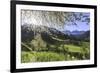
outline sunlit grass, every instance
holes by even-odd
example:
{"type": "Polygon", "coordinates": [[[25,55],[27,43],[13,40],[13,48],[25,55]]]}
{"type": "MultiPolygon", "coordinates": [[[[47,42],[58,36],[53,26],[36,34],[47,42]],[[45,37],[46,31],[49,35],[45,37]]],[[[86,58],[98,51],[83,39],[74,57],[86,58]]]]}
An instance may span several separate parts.
{"type": "Polygon", "coordinates": [[[82,47],[77,46],[73,45],[66,45],[66,47],[67,47],[69,52],[79,52],[80,54],[82,47]]]}
{"type": "Polygon", "coordinates": [[[35,50],[32,51],[21,51],[21,62],[23,63],[38,62],[44,62],[59,61],[65,61],[80,60],[89,59],[89,46],[88,42],[83,42],[81,46],[79,46],[71,44],[62,44],[57,47],[57,45],[50,45],[49,49],[47,50],[48,47],[47,46],[45,50],[45,48],[41,48],[41,50],[36,50],[36,49],[40,49],[39,48],[35,48],[35,50]]]}
{"type": "Polygon", "coordinates": [[[22,63],[33,62],[44,62],[57,61],[64,61],[65,60],[65,56],[63,54],[59,54],[54,52],[32,52],[34,53],[28,52],[23,52],[25,51],[21,52],[22,53],[21,56],[22,57],[21,61],[22,63]]]}

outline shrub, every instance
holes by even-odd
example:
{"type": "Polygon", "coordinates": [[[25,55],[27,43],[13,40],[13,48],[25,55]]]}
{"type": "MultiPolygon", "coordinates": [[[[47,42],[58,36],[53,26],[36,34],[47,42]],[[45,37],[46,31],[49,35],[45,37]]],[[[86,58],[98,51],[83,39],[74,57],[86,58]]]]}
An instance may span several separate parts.
{"type": "Polygon", "coordinates": [[[59,54],[54,52],[34,52],[34,54],[32,54],[29,52],[22,52],[21,59],[22,64],[23,63],[34,62],[44,62],[57,61],[64,61],[65,60],[65,56],[63,54],[59,54]]]}
{"type": "Polygon", "coordinates": [[[29,52],[21,52],[21,61],[22,63],[35,62],[35,56],[33,56],[33,54],[29,52]]]}
{"type": "Polygon", "coordinates": [[[43,62],[56,61],[61,61],[65,60],[65,56],[64,55],[52,52],[36,52],[35,55],[37,62],[43,62]]]}

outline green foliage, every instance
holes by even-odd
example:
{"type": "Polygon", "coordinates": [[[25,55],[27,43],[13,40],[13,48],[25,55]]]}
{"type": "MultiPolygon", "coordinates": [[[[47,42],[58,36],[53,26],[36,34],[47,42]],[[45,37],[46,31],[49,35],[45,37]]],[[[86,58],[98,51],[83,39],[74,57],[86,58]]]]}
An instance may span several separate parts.
{"type": "Polygon", "coordinates": [[[78,46],[72,45],[66,45],[66,47],[64,48],[70,48],[68,49],[69,51],[70,52],[76,52],[80,53],[82,48],[78,46]]]}
{"type": "Polygon", "coordinates": [[[41,62],[56,61],[62,61],[66,60],[67,61],[72,60],[76,60],[89,59],[90,57],[89,43],[87,42],[82,42],[81,45],[82,46],[80,46],[69,44],[55,45],[50,45],[49,43],[49,47],[47,46],[44,48],[40,48],[40,45],[39,47],[34,49],[33,52],[34,50],[34,54],[32,54],[31,52],[24,50],[27,52],[23,52],[22,50],[22,54],[21,58],[22,56],[21,60],[22,58],[22,63],[33,62],[41,62]]]}
{"type": "Polygon", "coordinates": [[[33,62],[43,62],[56,61],[64,61],[65,60],[65,56],[63,54],[59,54],[54,52],[32,52],[35,54],[33,54],[29,52],[22,52],[21,57],[22,57],[21,61],[22,63],[33,62]]]}
{"type": "Polygon", "coordinates": [[[89,59],[90,57],[89,42],[81,42],[81,45],[80,46],[69,44],[54,45],[50,45],[49,43],[49,46],[45,46],[45,48],[38,46],[37,47],[39,48],[36,48],[32,51],[35,51],[33,53],[35,54],[32,54],[31,52],[24,50],[27,52],[23,52],[22,50],[22,53],[21,58],[22,56],[21,60],[22,58],[21,62],[23,63],[32,62],[42,62],[57,61],[65,61],[66,60],[67,61],[72,60],[76,60],[89,59]]]}
{"type": "Polygon", "coordinates": [[[69,39],[68,39],[67,38],[65,42],[63,39],[60,39],[64,37],[57,38],[59,37],[55,37],[51,35],[37,33],[37,35],[35,35],[35,37],[30,41],[22,41],[21,48],[22,48],[21,57],[21,61],[22,63],[35,62],[43,62],[58,61],[68,61],[72,60],[70,61],[75,60],[85,60],[90,58],[90,43],[85,41],[85,42],[82,40],[78,40],[78,41],[75,39],[70,41],[71,40],[69,39]],[[67,40],[69,40],[68,42],[67,40]]]}
{"type": "Polygon", "coordinates": [[[81,49],[83,56],[83,58],[86,59],[90,59],[90,43],[86,42],[82,42],[82,51],[81,49]]]}
{"type": "Polygon", "coordinates": [[[72,25],[77,25],[77,21],[82,22],[86,22],[88,25],[90,21],[90,15],[89,13],[75,12],[63,12],[49,11],[51,12],[45,11],[36,11],[22,10],[22,20],[21,31],[21,61],[22,63],[35,62],[42,62],[57,61],[61,61],[78,60],[85,60],[90,58],[90,31],[86,31],[84,34],[78,35],[72,35],[66,34],[64,32],[57,30],[59,29],[63,29],[65,25],[69,24],[66,22],[71,22],[72,25]],[[27,23],[26,21],[27,19],[27,23]]]}
{"type": "Polygon", "coordinates": [[[21,52],[21,61],[22,63],[35,62],[35,56],[32,56],[34,55],[30,52],[21,52]]]}
{"type": "Polygon", "coordinates": [[[43,62],[56,61],[61,61],[65,60],[65,59],[64,55],[53,52],[38,52],[36,53],[35,54],[35,55],[37,62],[43,62]]]}

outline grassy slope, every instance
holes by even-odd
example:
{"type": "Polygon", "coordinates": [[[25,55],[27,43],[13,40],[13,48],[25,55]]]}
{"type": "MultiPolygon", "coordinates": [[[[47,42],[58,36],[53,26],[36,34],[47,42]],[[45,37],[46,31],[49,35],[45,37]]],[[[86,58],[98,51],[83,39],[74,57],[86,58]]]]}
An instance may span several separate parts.
{"type": "Polygon", "coordinates": [[[29,52],[24,52],[24,50],[21,54],[22,58],[21,61],[22,63],[35,62],[43,62],[56,61],[64,61],[65,60],[65,56],[63,54],[59,54],[54,52],[32,52],[35,54],[33,54],[29,52]]]}
{"type": "MultiPolygon", "coordinates": [[[[33,62],[44,62],[57,61],[63,61],[67,60],[65,61],[72,60],[81,60],[78,58],[73,57],[75,56],[71,56],[71,55],[66,53],[65,55],[62,51],[62,53],[59,53],[51,51],[42,51],[38,52],[40,51],[32,52],[34,53],[22,51],[21,56],[22,57],[21,61],[22,63],[33,62]]],[[[66,49],[67,47],[69,52],[78,53],[82,53],[82,47],[80,46],[78,46],[70,44],[68,45],[64,45],[65,49],[66,49]]],[[[88,48],[87,49],[88,51],[88,48]]]]}
{"type": "Polygon", "coordinates": [[[81,52],[81,50],[82,48],[78,46],[72,45],[67,45],[67,46],[69,49],[68,48],[69,52],[81,52]]]}

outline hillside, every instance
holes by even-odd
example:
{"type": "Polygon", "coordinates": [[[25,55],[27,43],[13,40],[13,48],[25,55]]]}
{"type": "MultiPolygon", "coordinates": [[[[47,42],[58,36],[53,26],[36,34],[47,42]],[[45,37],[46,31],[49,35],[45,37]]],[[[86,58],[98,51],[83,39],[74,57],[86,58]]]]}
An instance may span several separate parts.
{"type": "MultiPolygon", "coordinates": [[[[89,31],[83,32],[81,32],[77,31],[78,34],[76,35],[77,34],[73,35],[70,31],[68,34],[61,31],[57,29],[48,27],[46,26],[34,26],[27,24],[26,25],[22,25],[21,28],[21,38],[22,42],[21,40],[22,54],[22,62],[24,62],[24,59],[26,63],[26,60],[23,56],[27,57],[25,55],[30,53],[36,55],[34,56],[36,60],[37,61],[33,60],[36,62],[41,61],[45,62],[43,61],[53,61],[60,60],[60,61],[63,60],[63,61],[66,60],[76,60],[85,59],[89,59],[89,41],[87,41],[89,38],[89,31]],[[39,57],[43,58],[42,57],[44,58],[44,56],[46,60],[39,60],[36,58],[41,58],[39,57]],[[64,57],[61,59],[60,56],[64,57]],[[51,57],[54,55],[55,55],[55,57],[51,57]],[[69,34],[70,32],[70,36],[69,34]]],[[[33,57],[32,55],[31,57],[33,57]]]]}

